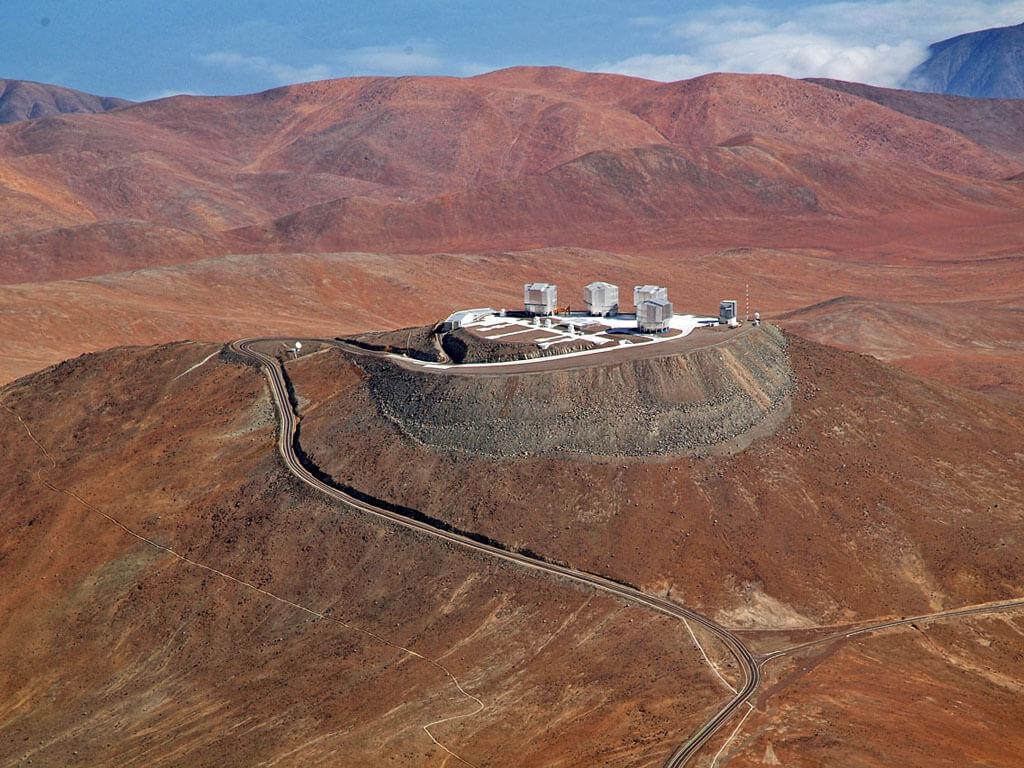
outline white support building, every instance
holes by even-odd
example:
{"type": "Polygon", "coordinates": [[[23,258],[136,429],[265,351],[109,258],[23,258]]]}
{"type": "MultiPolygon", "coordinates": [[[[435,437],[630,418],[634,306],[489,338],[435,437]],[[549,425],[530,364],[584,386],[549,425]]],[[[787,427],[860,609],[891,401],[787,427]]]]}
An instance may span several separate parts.
{"type": "Polygon", "coordinates": [[[441,331],[451,331],[460,328],[464,325],[478,322],[484,318],[498,314],[493,308],[479,308],[462,310],[453,313],[441,323],[441,331]]]}
{"type": "Polygon", "coordinates": [[[599,281],[588,284],[584,289],[584,301],[591,316],[605,316],[619,313],[619,293],[618,286],[606,282],[599,281]]]}
{"type": "Polygon", "coordinates": [[[672,303],[666,299],[656,298],[643,301],[636,307],[636,315],[637,327],[641,332],[650,333],[662,332],[668,330],[674,313],[672,303]]]}
{"type": "Polygon", "coordinates": [[[634,306],[639,309],[640,305],[647,301],[655,300],[668,301],[667,288],[661,286],[651,285],[634,286],[633,299],[634,306]]]}
{"type": "Polygon", "coordinates": [[[539,283],[526,283],[524,287],[524,308],[527,313],[546,316],[554,314],[557,310],[557,288],[555,284],[539,283]]]}

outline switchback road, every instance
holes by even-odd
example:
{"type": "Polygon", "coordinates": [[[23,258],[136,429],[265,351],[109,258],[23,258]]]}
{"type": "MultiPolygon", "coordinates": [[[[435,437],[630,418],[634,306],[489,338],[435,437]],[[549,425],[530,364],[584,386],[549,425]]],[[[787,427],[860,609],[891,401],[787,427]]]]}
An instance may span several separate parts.
{"type": "Polygon", "coordinates": [[[680,768],[688,763],[756,693],[761,677],[759,660],[736,635],[703,615],[665,599],[653,596],[602,577],[503,549],[360,500],[318,479],[300,458],[297,449],[298,416],[292,406],[283,369],[278,358],[254,348],[259,342],[278,342],[282,339],[254,339],[234,341],[228,347],[238,356],[258,364],[268,379],[275,407],[280,419],[278,449],[288,469],[305,484],[355,510],[452,543],[463,548],[534,571],[563,578],[616,597],[629,603],[678,619],[697,623],[714,635],[728,650],[742,671],[743,679],[732,698],[726,703],[665,761],[666,768],[680,768]]]}

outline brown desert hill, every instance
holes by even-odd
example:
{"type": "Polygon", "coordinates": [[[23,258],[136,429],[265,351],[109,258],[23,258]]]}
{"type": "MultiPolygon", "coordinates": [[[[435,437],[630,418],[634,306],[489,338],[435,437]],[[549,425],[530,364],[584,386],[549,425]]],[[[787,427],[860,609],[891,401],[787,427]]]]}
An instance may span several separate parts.
{"type": "Polygon", "coordinates": [[[1024,710],[1021,705],[1021,686],[1024,676],[1020,647],[1024,616],[1020,612],[909,626],[887,634],[865,637],[819,649],[771,670],[759,707],[720,756],[720,764],[745,768],[761,768],[767,764],[808,767],[844,765],[885,768],[895,765],[951,768],[972,765],[1014,768],[1024,747],[1024,710]]]}
{"type": "MultiPolygon", "coordinates": [[[[573,371],[492,375],[470,418],[486,409],[494,432],[504,436],[511,426],[489,411],[535,409],[535,424],[519,445],[563,443],[567,454],[537,456],[532,449],[494,459],[471,440],[449,438],[462,425],[445,414],[446,403],[473,396],[472,377],[433,373],[451,381],[426,388],[432,395],[397,411],[378,393],[382,363],[328,349],[286,364],[303,415],[301,441],[310,459],[344,485],[571,564],[638,583],[714,614],[729,626],[749,627],[748,640],[768,651],[835,631],[838,624],[890,618],[1020,596],[1023,562],[1018,547],[1024,498],[1018,481],[1024,468],[1019,438],[1024,411],[914,378],[865,357],[788,336],[788,354],[796,379],[789,419],[741,452],[700,458],[585,456],[572,450],[572,441],[602,432],[605,393],[572,421],[560,417],[574,387],[573,371]],[[439,415],[433,431],[420,428],[439,415]]],[[[719,746],[718,764],[824,766],[838,763],[882,768],[899,763],[957,768],[966,764],[1016,766],[1021,748],[1024,669],[1020,663],[1021,610],[995,616],[910,624],[896,630],[832,642],[768,663],[755,708],[719,746]]],[[[639,393],[615,363],[600,381],[628,412],[639,393]]],[[[672,385],[684,389],[700,380],[701,366],[688,360],[672,385]]],[[[743,380],[744,365],[719,366],[723,380],[743,380]]]]}
{"type": "Polygon", "coordinates": [[[821,86],[866,99],[911,117],[951,129],[979,144],[1010,156],[1024,158],[1024,99],[983,99],[886,88],[845,81],[812,78],[808,80],[821,86]]]}
{"type": "Polygon", "coordinates": [[[81,199],[91,215],[103,219],[120,217],[151,218],[163,223],[216,229],[247,223],[296,210],[319,200],[355,195],[408,197],[488,182],[547,168],[593,149],[640,146],[661,140],[653,128],[629,113],[539,94],[534,96],[453,78],[355,78],[291,86],[241,97],[178,97],[145,103],[105,120],[54,120],[9,128],[0,138],[0,156],[11,164],[11,174],[49,184],[54,195],[70,194],[81,199]],[[127,157],[133,160],[131,170],[123,166],[127,157]]]}
{"type": "MultiPolygon", "coordinates": [[[[1024,558],[1012,543],[1021,533],[1024,488],[1017,481],[1024,467],[1019,438],[1024,410],[919,379],[873,360],[787,335],[788,357],[795,379],[790,416],[741,452],[687,459],[680,446],[656,457],[630,458],[630,449],[607,436],[591,458],[578,455],[580,441],[618,422],[605,403],[619,401],[627,416],[659,429],[634,399],[646,404],[651,398],[617,362],[592,381],[593,407],[572,408],[575,374],[572,370],[522,374],[499,369],[478,385],[476,378],[426,370],[420,377],[439,377],[441,384],[422,388],[435,396],[392,398],[404,390],[405,374],[382,371],[385,361],[331,350],[288,364],[289,374],[304,410],[301,441],[311,460],[343,485],[582,568],[664,591],[731,624],[791,628],[921,612],[1017,596],[1024,571],[1024,558]],[[510,441],[499,458],[462,423],[480,416],[498,438],[521,423],[510,416],[533,406],[532,432],[510,441]],[[446,409],[460,402],[457,417],[446,409]]],[[[687,354],[673,377],[676,402],[677,417],[699,431],[703,411],[714,408],[724,395],[699,383],[708,379],[769,403],[771,378],[754,375],[739,347],[726,346],[718,362],[687,354]]]]}
{"type": "Polygon", "coordinates": [[[99,96],[60,86],[22,80],[0,79],[0,124],[16,122],[59,114],[104,112],[128,106],[134,102],[119,98],[99,96]]]}
{"type": "Polygon", "coordinates": [[[976,390],[1014,397],[1019,400],[1024,391],[1014,371],[1020,366],[1019,357],[1024,350],[1024,309],[1018,302],[992,295],[986,299],[934,303],[915,301],[885,301],[860,297],[843,296],[780,314],[779,318],[786,327],[811,338],[846,349],[867,350],[880,359],[897,362],[903,367],[922,374],[943,378],[952,383],[971,382],[976,390]]]}
{"type": "MultiPolygon", "coordinates": [[[[641,253],[564,248],[415,255],[350,253],[242,255],[80,279],[0,286],[0,380],[7,381],[75,355],[120,344],[149,344],[187,338],[218,340],[254,335],[328,336],[438,322],[455,308],[471,306],[518,307],[524,281],[558,279],[560,296],[572,304],[589,281],[603,278],[624,287],[653,281],[667,286],[679,311],[714,314],[719,298],[745,299],[744,287],[749,284],[751,308],[770,316],[801,310],[841,296],[860,296],[857,313],[840,301],[780,321],[814,339],[871,353],[947,382],[1018,398],[1024,393],[1024,371],[1013,319],[1020,315],[1024,283],[1019,257],[954,258],[917,237],[904,243],[886,243],[886,253],[866,260],[838,250],[749,248],[705,251],[702,247],[641,253]],[[929,257],[946,255],[939,264],[929,257]],[[829,321],[830,312],[844,322],[829,321]]],[[[987,227],[984,240],[954,243],[954,248],[991,249],[987,227]]],[[[954,238],[941,230],[932,236],[949,247],[954,238]]]]}
{"type": "MultiPolygon", "coordinates": [[[[1001,181],[971,180],[893,163],[874,165],[838,157],[817,156],[749,134],[739,134],[694,156],[676,147],[664,145],[614,152],[593,152],[544,173],[457,192],[424,201],[400,202],[353,198],[325,203],[281,218],[269,224],[235,230],[235,250],[374,250],[430,252],[443,243],[452,249],[521,248],[551,245],[625,249],[636,246],[639,232],[650,243],[676,248],[690,240],[695,229],[711,228],[710,242],[720,247],[750,240],[752,230],[790,242],[795,237],[822,244],[838,219],[854,228],[871,230],[877,218],[892,217],[921,228],[948,226],[951,221],[1020,220],[1021,190],[1001,181]]],[[[891,232],[891,222],[877,228],[891,232]]]]}
{"type": "Polygon", "coordinates": [[[685,626],[586,590],[494,562],[328,502],[291,477],[277,456],[274,412],[260,372],[219,359],[220,344],[179,343],[160,347],[119,349],[78,358],[13,383],[0,391],[0,577],[5,585],[0,596],[0,764],[41,766],[102,765],[136,766],[363,765],[426,766],[457,762],[445,750],[476,766],[659,766],[730,694],[702,660],[685,626]]]}
{"type": "MultiPolygon", "coordinates": [[[[207,232],[250,226],[317,207],[274,228],[285,243],[317,240],[295,224],[301,220],[317,231],[334,205],[335,227],[366,233],[360,248],[388,250],[392,240],[376,221],[383,216],[410,231],[425,228],[418,218],[451,203],[481,210],[453,223],[461,242],[487,242],[487,247],[536,244],[544,223],[511,220],[515,242],[486,226],[493,206],[513,195],[530,214],[550,207],[552,193],[567,198],[566,226],[588,235],[587,246],[606,247],[603,231],[592,223],[606,214],[607,190],[640,188],[653,199],[680,182],[684,199],[709,198],[698,210],[705,217],[776,215],[781,207],[801,217],[817,209],[788,200],[794,187],[809,187],[828,211],[852,216],[891,209],[963,208],[965,219],[978,218],[976,207],[1019,209],[1017,194],[991,185],[1020,171],[1020,161],[946,128],[816,84],[766,76],[715,75],[672,84],[546,68],[524,68],[471,78],[355,78],[297,85],[239,97],[173,97],[99,115],[63,115],[0,128],[0,183],[8,211],[2,227],[12,233],[130,219],[207,232]],[[743,153],[733,139],[747,134],[764,139],[743,153]],[[680,163],[694,166],[679,180],[680,163]],[[899,174],[881,172],[899,162],[899,174]],[[569,193],[559,181],[580,185],[569,193]]],[[[666,224],[662,219],[691,222],[680,210],[648,205],[629,219],[638,231],[666,224]]],[[[426,227],[420,250],[450,249],[453,245],[426,227]]],[[[236,249],[267,248],[240,241],[236,249]]]]}
{"type": "Polygon", "coordinates": [[[225,249],[216,234],[173,227],[137,220],[121,220],[43,230],[22,234],[0,234],[0,261],[6,265],[5,276],[10,283],[43,282],[57,274],[68,280],[92,275],[118,273],[133,269],[141,262],[153,267],[169,264],[185,264],[225,249]]]}

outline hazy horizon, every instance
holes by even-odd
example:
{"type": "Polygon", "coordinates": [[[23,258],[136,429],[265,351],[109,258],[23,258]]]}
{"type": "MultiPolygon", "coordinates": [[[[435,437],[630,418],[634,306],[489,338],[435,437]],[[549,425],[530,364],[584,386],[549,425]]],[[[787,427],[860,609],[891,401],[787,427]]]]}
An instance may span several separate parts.
{"type": "Polygon", "coordinates": [[[258,91],[288,83],[357,75],[471,75],[517,65],[552,65],[674,81],[716,71],[780,74],[795,77],[830,77],[895,87],[925,55],[928,44],[954,35],[1024,21],[1024,0],[994,1],[857,0],[822,3],[783,0],[738,6],[706,1],[690,3],[684,11],[664,0],[628,4],[571,1],[552,7],[537,0],[483,7],[464,1],[421,3],[393,0],[372,6],[343,2],[327,8],[302,0],[285,8],[275,3],[182,2],[171,6],[138,2],[85,0],[74,5],[31,1],[8,10],[7,29],[18,31],[0,53],[0,77],[54,83],[97,94],[142,100],[179,93],[226,94],[258,91]]]}

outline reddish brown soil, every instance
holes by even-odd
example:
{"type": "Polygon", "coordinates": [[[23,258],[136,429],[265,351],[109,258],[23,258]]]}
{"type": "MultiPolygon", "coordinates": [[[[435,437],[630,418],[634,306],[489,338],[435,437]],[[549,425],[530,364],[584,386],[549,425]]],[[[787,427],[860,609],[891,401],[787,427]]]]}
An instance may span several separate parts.
{"type": "Polygon", "coordinates": [[[937,622],[861,638],[805,654],[798,660],[770,664],[770,678],[754,712],[721,757],[721,763],[742,768],[781,765],[802,767],[834,765],[880,768],[896,765],[954,768],[969,765],[1016,767],[1024,750],[1024,665],[1020,651],[1024,620],[1020,612],[993,617],[937,622]]]}
{"type": "MultiPolygon", "coordinates": [[[[1016,596],[1024,577],[1024,558],[1012,543],[1023,534],[1024,489],[1017,480],[1024,469],[1020,440],[1024,412],[959,390],[918,380],[867,358],[790,337],[791,362],[799,380],[790,417],[777,432],[738,455],[705,459],[593,460],[523,457],[497,460],[453,450],[438,450],[406,438],[391,420],[378,415],[359,370],[337,350],[289,364],[297,390],[310,403],[303,424],[303,444],[316,462],[340,481],[365,492],[581,567],[662,590],[731,622],[791,626],[902,614],[1016,596]]],[[[508,376],[507,393],[521,408],[533,398],[542,413],[546,398],[559,398],[559,373],[508,376]]]]}
{"type": "Polygon", "coordinates": [[[129,101],[113,97],[99,96],[55,85],[22,80],[0,79],[0,123],[8,123],[65,113],[91,113],[102,112],[130,105],[129,101]]]}
{"type": "Polygon", "coordinates": [[[858,83],[813,78],[811,82],[869,100],[917,119],[944,126],[968,137],[979,144],[1013,156],[1024,157],[1024,99],[978,99],[875,87],[858,83]]]}
{"type": "MultiPolygon", "coordinates": [[[[229,244],[210,240],[207,251],[308,248],[424,251],[565,244],[599,247],[691,242],[677,229],[713,219],[737,221],[716,228],[717,245],[734,245],[766,216],[790,238],[812,228],[822,243],[835,217],[856,222],[899,214],[900,231],[918,232],[954,222],[974,224],[1020,210],[1021,189],[1000,181],[1022,172],[1020,155],[1011,147],[899,112],[871,100],[812,83],[765,76],[713,75],[671,84],[554,69],[519,68],[475,78],[356,78],[293,86],[240,97],[175,97],[100,115],[59,116],[0,128],[0,184],[7,213],[2,226],[9,233],[133,219],[206,233],[249,226],[229,244]]],[[[71,272],[51,263],[31,271],[4,269],[5,282],[83,274],[92,252],[87,243],[68,243],[71,272]]],[[[996,111],[984,117],[993,132],[1012,133],[1015,114],[996,111]]],[[[169,260],[155,244],[137,253],[136,267],[169,260]]],[[[163,250],[176,250],[172,236],[163,250]]]]}
{"type": "Polygon", "coordinates": [[[518,307],[523,281],[558,278],[564,297],[578,296],[589,280],[606,278],[626,287],[652,280],[668,286],[679,311],[716,314],[719,298],[745,299],[745,286],[750,285],[750,304],[767,316],[811,306],[781,322],[818,340],[869,352],[946,381],[1019,400],[1024,389],[1024,374],[1018,329],[1024,283],[1019,257],[897,264],[851,262],[832,251],[741,249],[710,253],[692,250],[676,254],[626,255],[577,249],[544,249],[540,251],[467,255],[392,256],[359,254],[248,256],[207,260],[195,264],[70,281],[0,287],[0,382],[88,350],[99,350],[118,343],[144,344],[185,338],[220,339],[258,334],[324,336],[437,322],[458,306],[518,307]],[[837,296],[859,296],[814,307],[837,296]]]}
{"type": "Polygon", "coordinates": [[[701,660],[684,626],[559,582],[527,575],[333,506],[294,482],[274,453],[274,414],[257,371],[212,360],[184,374],[218,347],[187,343],[157,348],[116,350],[72,361],[22,380],[0,395],[0,581],[0,764],[41,766],[245,766],[265,762],[281,765],[439,765],[445,758],[421,727],[476,708],[438,669],[394,646],[398,644],[441,661],[486,708],[478,714],[435,726],[432,733],[477,766],[658,765],[726,695],[701,660]],[[128,533],[119,523],[192,561],[186,562],[128,533]],[[317,618],[296,605],[329,615],[338,621],[317,618]]]}
{"type": "Polygon", "coordinates": [[[1020,111],[1012,104],[759,76],[715,75],[670,84],[551,68],[516,68],[473,78],[356,78],[292,86],[239,97],[175,97],[99,115],[63,115],[0,127],[0,283],[33,283],[0,294],[1,381],[75,354],[112,345],[278,332],[331,334],[434,322],[457,306],[518,305],[517,284],[526,273],[576,291],[577,276],[669,284],[677,301],[713,309],[722,294],[742,300],[749,282],[755,309],[787,312],[845,295],[865,301],[860,313],[829,304],[788,322],[804,333],[896,361],[909,369],[1019,400],[1024,389],[1024,370],[1014,343],[988,346],[966,334],[978,321],[991,328],[1020,308],[1024,186],[1008,180],[1024,170],[1020,111]],[[325,256],[322,262],[285,252],[351,249],[406,254],[564,247],[552,257],[537,256],[360,256],[350,274],[332,275],[347,262],[325,256]],[[230,252],[280,253],[276,260],[192,262],[230,252]],[[896,316],[902,351],[882,340],[896,316]],[[935,303],[957,342],[928,319],[935,303]],[[125,270],[160,265],[179,270],[120,275],[125,270]],[[98,282],[60,283],[57,279],[101,276],[98,282]],[[891,302],[911,303],[910,312],[894,311],[891,302]],[[572,250],[584,245],[604,254],[572,250]]]}

